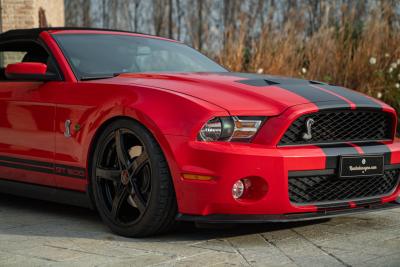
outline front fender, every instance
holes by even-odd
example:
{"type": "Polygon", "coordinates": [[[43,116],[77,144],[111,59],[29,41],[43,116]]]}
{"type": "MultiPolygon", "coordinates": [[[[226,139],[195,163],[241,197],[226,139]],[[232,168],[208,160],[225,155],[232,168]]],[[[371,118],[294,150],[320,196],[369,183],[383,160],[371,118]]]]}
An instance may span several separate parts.
{"type": "Polygon", "coordinates": [[[220,108],[202,100],[178,93],[173,93],[166,91],[150,92],[145,96],[150,98],[145,101],[139,101],[126,106],[124,112],[124,116],[134,119],[146,127],[152,134],[160,146],[168,163],[173,180],[177,198],[179,199],[182,193],[179,187],[179,182],[181,171],[178,166],[175,156],[177,148],[174,143],[169,142],[168,136],[180,136],[186,139],[192,140],[196,138],[199,130],[206,121],[215,116],[228,116],[228,112],[220,108]]]}

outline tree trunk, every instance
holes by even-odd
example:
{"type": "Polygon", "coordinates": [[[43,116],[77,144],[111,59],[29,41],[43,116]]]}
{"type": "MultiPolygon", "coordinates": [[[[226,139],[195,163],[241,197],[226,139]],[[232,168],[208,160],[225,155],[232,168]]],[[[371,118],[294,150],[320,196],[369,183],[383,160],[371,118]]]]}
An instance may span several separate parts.
{"type": "Polygon", "coordinates": [[[198,43],[197,48],[198,46],[199,51],[202,51],[203,40],[202,39],[203,27],[202,29],[203,23],[203,2],[202,0],[198,0],[197,2],[198,12],[198,25],[197,29],[198,35],[198,43]]]}
{"type": "Polygon", "coordinates": [[[180,0],[176,0],[177,16],[177,40],[180,40],[181,36],[181,22],[182,16],[181,5],[180,0]]]}
{"type": "Polygon", "coordinates": [[[168,17],[168,37],[172,39],[173,37],[173,0],[169,0],[168,17]]]}
{"type": "Polygon", "coordinates": [[[90,27],[91,25],[91,15],[90,13],[91,5],[90,1],[83,1],[82,6],[83,23],[82,23],[84,27],[90,27]]]}

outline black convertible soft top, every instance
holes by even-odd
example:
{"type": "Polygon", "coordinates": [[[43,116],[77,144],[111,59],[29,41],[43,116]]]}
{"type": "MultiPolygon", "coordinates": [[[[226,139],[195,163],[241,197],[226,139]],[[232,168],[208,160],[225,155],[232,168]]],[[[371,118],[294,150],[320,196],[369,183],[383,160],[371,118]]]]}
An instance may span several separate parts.
{"type": "Polygon", "coordinates": [[[6,32],[0,34],[0,42],[12,39],[37,39],[41,32],[45,31],[58,30],[83,30],[104,31],[118,32],[133,33],[146,35],[150,35],[148,34],[147,34],[136,32],[127,31],[110,29],[96,28],[74,27],[47,27],[45,28],[40,28],[22,29],[10,30],[6,32]]]}

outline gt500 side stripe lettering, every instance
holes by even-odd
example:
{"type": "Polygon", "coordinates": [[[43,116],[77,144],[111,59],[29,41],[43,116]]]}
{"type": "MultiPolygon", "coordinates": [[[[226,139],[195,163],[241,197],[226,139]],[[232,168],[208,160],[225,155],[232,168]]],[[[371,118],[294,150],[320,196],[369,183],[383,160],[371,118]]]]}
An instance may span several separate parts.
{"type": "Polygon", "coordinates": [[[71,177],[76,178],[84,178],[86,177],[85,173],[85,169],[81,168],[75,168],[63,165],[56,165],[54,169],[54,173],[58,175],[71,177]]]}
{"type": "Polygon", "coordinates": [[[86,169],[78,167],[51,163],[17,158],[2,156],[0,156],[0,166],[17,169],[27,170],[30,171],[39,172],[58,175],[63,176],[80,179],[86,179],[86,169]]]}

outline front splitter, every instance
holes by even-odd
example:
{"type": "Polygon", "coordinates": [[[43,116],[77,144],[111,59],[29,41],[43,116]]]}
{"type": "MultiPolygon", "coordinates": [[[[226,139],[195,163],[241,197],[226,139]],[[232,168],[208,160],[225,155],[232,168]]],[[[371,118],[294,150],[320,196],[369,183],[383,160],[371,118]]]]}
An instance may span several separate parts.
{"type": "Polygon", "coordinates": [[[279,222],[290,222],[314,220],[330,218],[347,215],[351,215],[369,212],[391,209],[400,207],[400,202],[399,199],[397,201],[388,203],[371,205],[360,207],[336,210],[329,210],[304,213],[296,213],[273,215],[256,215],[252,214],[246,215],[222,214],[215,214],[202,216],[182,214],[178,214],[176,218],[179,221],[188,221],[202,223],[256,223],[279,222]]]}

